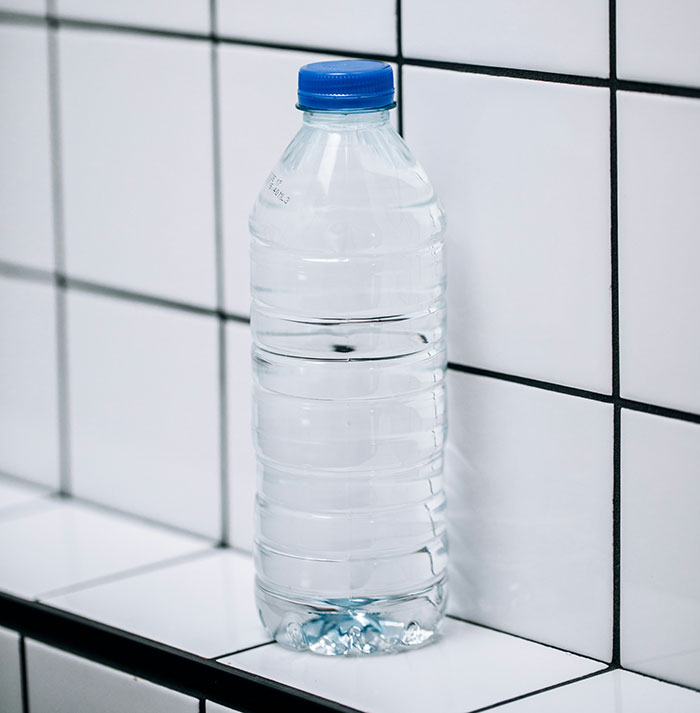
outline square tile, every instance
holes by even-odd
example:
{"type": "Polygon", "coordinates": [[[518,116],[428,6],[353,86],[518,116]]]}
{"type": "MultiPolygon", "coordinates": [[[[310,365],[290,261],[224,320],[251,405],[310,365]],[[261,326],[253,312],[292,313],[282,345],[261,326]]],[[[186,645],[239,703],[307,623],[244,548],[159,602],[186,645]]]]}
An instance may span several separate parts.
{"type": "Polygon", "coordinates": [[[247,550],[253,550],[253,513],[256,485],[256,459],[252,438],[252,388],[250,326],[230,321],[226,326],[227,356],[228,426],[228,451],[230,491],[229,500],[230,541],[234,546],[247,550]]]}
{"type": "Polygon", "coordinates": [[[700,104],[699,100],[621,92],[618,96],[618,143],[620,355],[621,391],[625,397],[700,413],[700,324],[697,319],[700,306],[698,282],[700,203],[698,196],[700,181],[700,104]]]}
{"type": "Polygon", "coordinates": [[[53,286],[0,277],[0,396],[0,471],[56,488],[59,482],[57,366],[55,312],[55,295],[53,286]]]}
{"type": "MultiPolygon", "coordinates": [[[[219,45],[219,73],[221,128],[222,199],[224,245],[225,306],[227,311],[239,315],[248,315],[250,306],[249,240],[248,217],[263,183],[302,124],[303,113],[295,108],[298,70],[302,65],[312,62],[339,58],[334,56],[262,48],[219,45]],[[256,111],[244,111],[241,104],[242,95],[256,111]]],[[[392,64],[396,86],[399,80],[396,66],[392,64]]],[[[397,118],[395,110],[392,114],[392,123],[396,127],[397,118]]]]}
{"type": "Polygon", "coordinates": [[[700,85],[700,44],[697,39],[700,32],[700,5],[694,0],[675,0],[671,3],[660,0],[617,0],[616,6],[617,20],[617,72],[619,78],[695,86],[700,85]]]}
{"type": "Polygon", "coordinates": [[[15,12],[33,14],[42,14],[46,12],[46,0],[0,0],[0,10],[5,10],[15,12]]]}
{"type": "Polygon", "coordinates": [[[340,48],[349,50],[391,54],[396,53],[396,20],[394,0],[356,0],[352,3],[338,3],[321,0],[301,0],[291,3],[281,0],[268,0],[264,3],[250,2],[246,0],[217,0],[218,35],[303,46],[329,48],[340,48]]]}
{"type": "Polygon", "coordinates": [[[288,650],[276,644],[255,649],[225,658],[221,662],[361,710],[379,713],[439,711],[443,713],[459,713],[491,705],[502,700],[598,670],[603,664],[493,631],[448,619],[444,623],[443,637],[434,644],[407,654],[366,658],[325,657],[288,650]]]}
{"type": "Polygon", "coordinates": [[[609,67],[608,4],[606,0],[570,0],[564,3],[553,0],[502,0],[498,2],[465,2],[461,0],[403,0],[402,16],[403,30],[402,36],[403,54],[408,57],[437,59],[477,64],[599,76],[607,76],[609,67]]]}
{"type": "Polygon", "coordinates": [[[504,713],[586,713],[658,713],[662,711],[677,713],[696,713],[700,708],[700,694],[666,683],[661,682],[622,670],[617,670],[596,676],[502,706],[498,709],[504,713]]]}
{"type": "Polygon", "coordinates": [[[5,713],[23,713],[22,692],[20,658],[19,637],[16,632],[0,627],[0,709],[5,713]]]}
{"type": "Polygon", "coordinates": [[[23,510],[25,506],[44,502],[44,498],[48,492],[46,488],[18,481],[0,475],[0,520],[4,519],[11,513],[23,510]]]}
{"type": "Polygon", "coordinates": [[[189,32],[208,33],[210,29],[209,0],[181,0],[176,3],[165,0],[121,0],[117,3],[106,0],[56,0],[58,15],[64,17],[68,17],[120,24],[153,27],[189,32]]]}
{"type": "Polygon", "coordinates": [[[24,598],[35,598],[42,594],[77,585],[89,583],[93,580],[205,549],[209,543],[198,538],[185,536],[126,517],[109,513],[70,501],[51,500],[20,517],[4,521],[0,519],[0,589],[24,598]]]}
{"type": "Polygon", "coordinates": [[[59,711],[74,713],[118,713],[146,711],[150,713],[197,713],[200,704],[197,699],[102,665],[32,640],[27,640],[26,649],[28,680],[28,697],[32,713],[55,713],[59,711]]]}
{"type": "Polygon", "coordinates": [[[227,550],[218,550],[194,560],[50,599],[49,604],[141,636],[208,658],[219,656],[270,640],[259,620],[253,594],[254,569],[252,559],[246,555],[227,550]]]}
{"type": "Polygon", "coordinates": [[[43,28],[3,24],[0,28],[0,104],[4,108],[0,114],[0,259],[37,268],[53,269],[53,226],[50,146],[47,31],[43,28]]]}
{"type": "Polygon", "coordinates": [[[215,256],[210,45],[206,42],[93,31],[61,30],[59,34],[61,122],[66,255],[67,271],[72,276],[183,301],[215,306],[215,256]]]}
{"type": "Polygon", "coordinates": [[[612,445],[613,413],[610,405],[479,376],[449,372],[449,432],[446,459],[446,480],[450,550],[449,611],[468,619],[606,661],[611,658],[612,606],[612,445]]]}
{"type": "Polygon", "coordinates": [[[700,571],[697,566],[700,556],[700,425],[623,410],[621,428],[621,656],[623,666],[700,689],[700,571]]]}
{"type": "Polygon", "coordinates": [[[70,292],[68,298],[68,333],[72,483],[74,494],[212,537],[220,537],[220,450],[218,374],[218,326],[216,318],[106,297],[70,292]]]}
{"type": "Polygon", "coordinates": [[[476,75],[432,69],[404,67],[404,123],[407,142],[426,169],[447,212],[449,358],[455,362],[609,393],[611,389],[609,164],[608,94],[604,89],[476,75]]]}

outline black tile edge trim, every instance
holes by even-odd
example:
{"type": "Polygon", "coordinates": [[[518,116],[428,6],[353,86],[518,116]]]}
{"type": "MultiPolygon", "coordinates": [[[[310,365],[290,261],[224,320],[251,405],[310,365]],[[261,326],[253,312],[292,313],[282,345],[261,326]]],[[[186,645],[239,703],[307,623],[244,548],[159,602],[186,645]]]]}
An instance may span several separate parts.
{"type": "Polygon", "coordinates": [[[603,669],[570,679],[539,689],[502,701],[479,708],[468,711],[468,713],[481,713],[485,711],[496,709],[502,706],[524,699],[528,698],[553,690],[608,673],[618,668],[614,666],[609,666],[603,669]]]}
{"type": "Polygon", "coordinates": [[[21,635],[180,692],[198,699],[206,699],[248,713],[267,713],[271,710],[288,710],[295,705],[307,713],[318,713],[332,711],[339,713],[359,713],[355,709],[233,667],[200,657],[84,618],[41,603],[31,602],[0,591],[0,625],[18,631],[21,635]]]}
{"type": "Polygon", "coordinates": [[[29,702],[28,676],[27,669],[26,652],[25,637],[20,635],[18,643],[19,651],[20,675],[21,695],[22,707],[23,713],[29,713],[30,709],[29,702]]]}
{"type": "Polygon", "coordinates": [[[548,648],[554,649],[561,652],[574,655],[578,657],[606,665],[611,663],[606,661],[558,646],[544,642],[540,640],[528,637],[475,621],[464,618],[454,614],[447,614],[446,617],[451,619],[502,634],[548,648]]]}

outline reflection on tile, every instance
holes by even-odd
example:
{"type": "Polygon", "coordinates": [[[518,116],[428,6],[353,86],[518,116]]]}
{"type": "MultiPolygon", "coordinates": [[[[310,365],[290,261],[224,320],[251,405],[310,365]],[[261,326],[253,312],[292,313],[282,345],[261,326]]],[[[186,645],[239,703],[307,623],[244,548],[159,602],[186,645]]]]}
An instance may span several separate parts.
{"type": "Polygon", "coordinates": [[[276,644],[252,650],[222,659],[224,663],[359,709],[380,713],[439,711],[443,713],[462,713],[598,670],[603,664],[510,636],[453,620],[446,619],[442,638],[433,645],[411,652],[392,656],[364,658],[325,657],[287,650],[276,644]]]}
{"type": "Polygon", "coordinates": [[[503,713],[589,713],[698,713],[700,709],[700,693],[691,691],[625,671],[617,670],[536,695],[498,708],[503,713]]]}
{"type": "Polygon", "coordinates": [[[612,623],[612,406],[489,378],[450,371],[449,378],[450,429],[446,459],[450,554],[450,611],[461,617],[604,660],[610,660],[612,623]]]}
{"type": "Polygon", "coordinates": [[[455,362],[609,393],[611,388],[609,150],[609,97],[606,89],[476,75],[410,66],[404,68],[404,124],[408,144],[424,166],[447,211],[449,334],[449,358],[455,362]]]}
{"type": "Polygon", "coordinates": [[[0,627],[0,710],[4,713],[23,713],[21,689],[21,679],[20,660],[19,637],[16,632],[0,627]]]}
{"type": "Polygon", "coordinates": [[[43,497],[49,492],[46,488],[22,483],[0,475],[0,519],[4,519],[10,512],[14,513],[21,506],[37,502],[43,502],[43,497]]]}
{"type": "Polygon", "coordinates": [[[41,507],[37,506],[24,516],[0,522],[0,589],[25,598],[34,598],[46,592],[90,581],[105,576],[205,549],[208,542],[175,533],[127,518],[69,501],[47,500],[41,507]]]}
{"type": "Polygon", "coordinates": [[[200,703],[194,698],[82,658],[32,640],[27,640],[26,647],[29,704],[33,713],[142,713],[197,713],[200,703]]]}
{"type": "MultiPolygon", "coordinates": [[[[53,269],[53,236],[49,129],[48,52],[47,34],[44,28],[4,25],[0,29],[0,160],[0,259],[47,270],[53,269]]],[[[6,2],[0,2],[0,9],[9,9],[6,2]]]]}
{"type": "Polygon", "coordinates": [[[214,657],[270,640],[259,621],[253,595],[253,564],[250,557],[236,552],[219,550],[197,559],[47,600],[52,605],[124,630],[209,658],[214,657]]]}
{"type": "Polygon", "coordinates": [[[700,425],[622,409],[621,428],[621,657],[623,666],[700,689],[700,569],[697,565],[700,542],[700,425]]]}

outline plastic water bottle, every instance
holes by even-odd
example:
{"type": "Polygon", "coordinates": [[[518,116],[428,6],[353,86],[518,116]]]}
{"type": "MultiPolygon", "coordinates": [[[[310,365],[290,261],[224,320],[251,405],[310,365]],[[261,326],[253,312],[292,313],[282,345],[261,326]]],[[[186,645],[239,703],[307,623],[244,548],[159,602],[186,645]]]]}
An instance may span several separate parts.
{"type": "Polygon", "coordinates": [[[382,61],[317,62],[300,68],[298,98],[304,122],[263,185],[250,217],[254,400],[253,428],[258,464],[255,528],[256,598],[260,616],[269,633],[283,646],[332,655],[383,653],[418,647],[434,638],[445,609],[447,552],[443,482],[443,445],[446,433],[444,215],[428,178],[390,122],[389,110],[395,106],[392,68],[382,61]]]}

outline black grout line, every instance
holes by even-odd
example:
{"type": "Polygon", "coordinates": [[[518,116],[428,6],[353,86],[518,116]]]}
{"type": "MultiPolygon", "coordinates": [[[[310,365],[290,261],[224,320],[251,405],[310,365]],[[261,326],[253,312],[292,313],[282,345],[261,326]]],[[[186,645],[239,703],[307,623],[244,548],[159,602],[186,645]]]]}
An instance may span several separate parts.
{"type": "Polygon", "coordinates": [[[203,699],[199,699],[198,713],[206,713],[206,706],[205,699],[201,698],[203,699]]]}
{"type": "Polygon", "coordinates": [[[17,264],[0,261],[0,276],[15,279],[32,281],[44,284],[53,284],[56,280],[53,272],[37,268],[30,267],[17,264]]]}
{"type": "Polygon", "coordinates": [[[613,486],[612,509],[612,538],[613,582],[612,661],[614,665],[620,665],[621,616],[621,578],[620,573],[621,551],[621,434],[621,407],[615,404],[613,416],[613,486]]]}
{"type": "Polygon", "coordinates": [[[568,649],[536,639],[531,638],[479,622],[471,620],[452,614],[446,614],[448,618],[484,629],[522,640],[531,643],[565,653],[575,655],[582,658],[606,665],[609,665],[609,662],[568,649]]]}
{"type": "Polygon", "coordinates": [[[55,292],[56,326],[57,382],[58,406],[57,411],[59,442],[59,489],[62,494],[67,495],[71,493],[71,454],[70,431],[70,401],[68,379],[69,379],[67,322],[68,320],[65,288],[58,286],[55,292]]]}
{"type": "Polygon", "coordinates": [[[27,671],[26,650],[25,637],[21,634],[18,642],[19,652],[20,673],[21,683],[21,691],[22,709],[23,713],[30,713],[29,696],[28,675],[27,671]]]}
{"type": "Polygon", "coordinates": [[[623,408],[634,411],[646,413],[653,415],[700,424],[700,414],[693,413],[662,406],[637,401],[624,398],[619,398],[619,405],[623,408]]]}
{"type": "Polygon", "coordinates": [[[275,640],[271,640],[245,647],[226,653],[212,657],[211,661],[212,660],[220,661],[221,659],[246,652],[252,650],[270,645],[275,643],[275,640]]]}
{"type": "Polygon", "coordinates": [[[219,320],[218,327],[218,369],[219,391],[219,435],[220,441],[219,445],[220,459],[220,496],[219,500],[220,512],[220,545],[226,545],[230,542],[231,532],[229,501],[231,489],[230,482],[228,436],[227,346],[226,327],[224,320],[219,320]]]}
{"type": "Polygon", "coordinates": [[[397,53],[396,58],[398,79],[397,84],[397,122],[398,132],[403,138],[404,132],[403,109],[403,83],[404,79],[403,72],[403,57],[402,34],[402,0],[396,0],[395,10],[396,20],[396,49],[397,53]]]}
{"type": "Polygon", "coordinates": [[[230,313],[223,313],[223,319],[227,321],[232,321],[237,322],[243,324],[250,324],[250,317],[245,315],[241,315],[230,313]]]}
{"type": "Polygon", "coordinates": [[[640,93],[648,93],[700,99],[700,87],[694,87],[650,82],[626,80],[617,79],[617,90],[640,93]]]}
{"type": "Polygon", "coordinates": [[[549,691],[568,686],[575,683],[605,674],[615,669],[615,667],[610,666],[603,669],[555,684],[520,695],[492,704],[468,711],[468,713],[481,713],[485,711],[496,709],[500,707],[514,702],[532,697],[549,691]]]}

